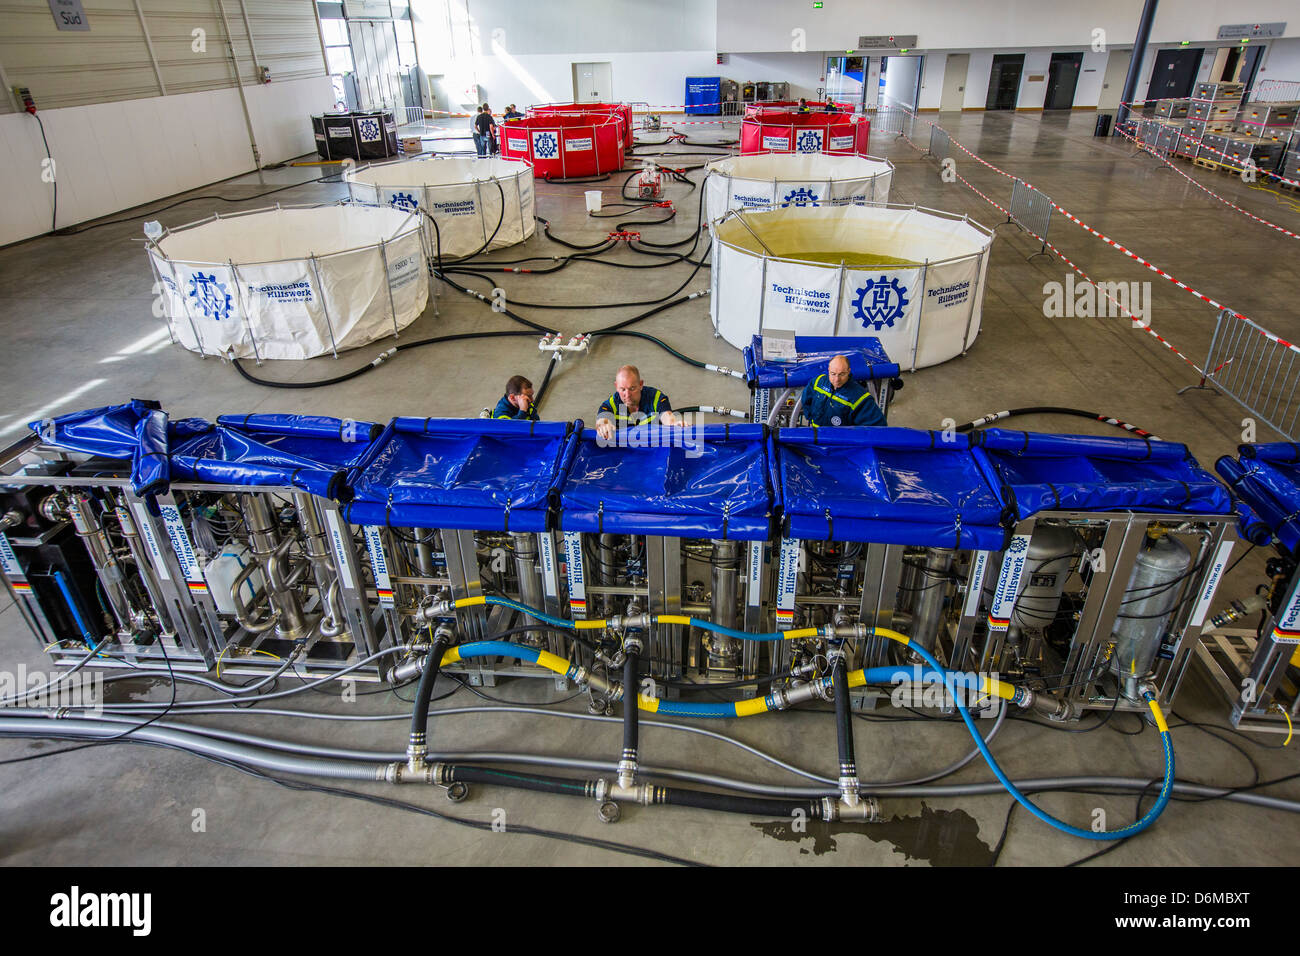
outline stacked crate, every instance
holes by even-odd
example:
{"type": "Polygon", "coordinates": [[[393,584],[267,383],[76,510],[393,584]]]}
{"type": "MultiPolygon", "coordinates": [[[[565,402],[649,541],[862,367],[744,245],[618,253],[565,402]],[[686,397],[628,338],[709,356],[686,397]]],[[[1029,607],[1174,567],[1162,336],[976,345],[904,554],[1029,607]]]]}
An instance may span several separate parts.
{"type": "Polygon", "coordinates": [[[1170,119],[1184,119],[1188,116],[1189,108],[1189,101],[1185,99],[1163,99],[1157,101],[1155,113],[1156,117],[1170,119]]]}
{"type": "Polygon", "coordinates": [[[1280,171],[1281,176],[1294,182],[1300,182],[1300,149],[1293,144],[1292,148],[1284,153],[1280,171]]]}

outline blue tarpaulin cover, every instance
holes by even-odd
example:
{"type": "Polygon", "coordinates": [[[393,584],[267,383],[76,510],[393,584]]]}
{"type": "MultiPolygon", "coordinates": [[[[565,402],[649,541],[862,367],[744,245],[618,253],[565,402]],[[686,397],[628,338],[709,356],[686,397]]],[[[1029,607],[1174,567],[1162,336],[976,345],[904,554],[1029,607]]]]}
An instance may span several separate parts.
{"type": "Polygon", "coordinates": [[[664,535],[673,537],[760,540],[768,538],[773,500],[769,484],[765,428],[760,425],[711,425],[688,427],[649,425],[619,433],[629,445],[601,447],[593,430],[585,431],[560,493],[559,527],[566,531],[664,535]]]}
{"type": "Polygon", "coordinates": [[[762,337],[755,335],[750,346],[743,348],[746,377],[751,387],[766,388],[803,387],[826,371],[830,358],[841,353],[848,359],[852,377],[859,381],[892,378],[900,374],[899,366],[889,358],[878,338],[863,336],[851,337],[795,336],[796,361],[763,360],[762,337]]]}
{"type": "Polygon", "coordinates": [[[348,479],[354,498],[344,511],[346,519],[357,524],[492,531],[546,531],[548,510],[564,469],[577,447],[570,423],[509,420],[394,418],[368,451],[350,470],[348,479]]]}
{"type": "Polygon", "coordinates": [[[869,428],[782,428],[775,442],[778,493],[788,536],[808,540],[864,541],[935,547],[1001,550],[1009,533],[1003,525],[1005,507],[970,452],[968,435],[892,427],[869,428]]]}
{"type": "Polygon", "coordinates": [[[1216,462],[1216,470],[1227,482],[1237,497],[1236,508],[1239,518],[1239,531],[1242,537],[1254,544],[1266,544],[1274,534],[1283,547],[1292,554],[1300,553],[1300,459],[1295,445],[1287,443],[1239,446],[1239,460],[1226,455],[1216,462]]]}
{"type": "Polygon", "coordinates": [[[28,427],[46,443],[73,452],[130,461],[132,489],[139,495],[160,493],[167,489],[171,474],[168,457],[168,417],[156,402],[133,399],[128,403],[71,413],[53,419],[31,422],[28,427]]]}
{"type": "Polygon", "coordinates": [[[206,433],[175,443],[171,453],[173,480],[248,486],[291,486],[319,496],[341,501],[347,500],[348,492],[344,479],[347,470],[369,449],[373,437],[383,429],[375,423],[325,417],[273,414],[219,417],[217,425],[206,433]]]}
{"type": "Polygon", "coordinates": [[[1017,521],[1044,510],[1120,511],[1231,514],[1231,500],[1222,485],[1192,458],[1184,444],[1135,438],[1033,433],[991,428],[972,436],[972,455],[983,465],[989,482],[1013,509],[1017,521]]]}

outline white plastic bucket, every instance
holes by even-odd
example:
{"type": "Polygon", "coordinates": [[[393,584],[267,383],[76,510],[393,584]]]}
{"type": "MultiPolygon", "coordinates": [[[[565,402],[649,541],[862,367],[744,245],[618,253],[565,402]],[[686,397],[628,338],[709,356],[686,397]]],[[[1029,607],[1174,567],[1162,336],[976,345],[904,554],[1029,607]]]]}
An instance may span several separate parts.
{"type": "Polygon", "coordinates": [[[589,213],[593,213],[600,212],[602,207],[602,192],[599,190],[589,190],[584,192],[586,204],[586,208],[589,213]]]}

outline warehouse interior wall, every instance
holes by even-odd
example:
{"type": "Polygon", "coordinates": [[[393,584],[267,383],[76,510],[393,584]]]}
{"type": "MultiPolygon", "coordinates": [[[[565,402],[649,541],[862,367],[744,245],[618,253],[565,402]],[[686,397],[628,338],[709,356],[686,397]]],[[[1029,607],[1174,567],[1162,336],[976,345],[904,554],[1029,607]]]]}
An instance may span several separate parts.
{"type": "MultiPolygon", "coordinates": [[[[227,25],[262,163],[279,162],[314,150],[308,115],[332,108],[335,99],[324,66],[319,29],[310,0],[83,0],[90,31],[58,31],[46,0],[9,0],[0,9],[0,158],[11,172],[0,186],[0,245],[50,230],[54,176],[58,183],[58,226],[70,225],[252,170],[254,164],[227,41],[227,25]],[[51,170],[40,128],[12,93],[10,86],[28,86],[35,98],[54,162],[51,170]],[[270,84],[257,78],[265,67],[270,84]]],[[[526,4],[513,0],[412,0],[411,13],[428,103],[457,112],[485,100],[496,108],[573,99],[573,63],[610,62],[613,86],[607,98],[670,108],[682,103],[685,76],[720,75],[735,81],[787,81],[792,97],[816,97],[826,86],[826,57],[844,55],[864,32],[915,32],[925,62],[918,108],[938,110],[949,53],[969,53],[962,108],[983,109],[994,54],[1025,53],[1017,108],[1041,109],[1052,52],[1084,52],[1074,107],[1111,108],[1114,90],[1103,90],[1112,58],[1128,59],[1140,6],[1127,0],[1098,0],[1084,8],[1059,9],[1023,0],[1009,0],[992,13],[952,0],[919,0],[905,8],[868,3],[865,10],[833,4],[819,10],[771,0],[574,0],[561,4],[526,4]]],[[[1196,38],[1216,36],[1218,25],[1247,17],[1288,21],[1290,36],[1266,41],[1259,79],[1300,80],[1300,27],[1287,2],[1257,0],[1245,12],[1218,0],[1168,0],[1160,6],[1136,94],[1144,98],[1157,50],[1189,42],[1206,50],[1197,79],[1208,79],[1220,41],[1196,38]]],[[[350,16],[366,16],[370,0],[346,0],[350,16]]],[[[886,50],[863,51],[875,61],[886,50]]]]}
{"type": "Polygon", "coordinates": [[[0,7],[0,69],[7,93],[0,101],[0,158],[7,172],[0,185],[0,246],[50,230],[55,180],[58,186],[58,227],[64,227],[254,170],[255,166],[227,39],[227,24],[263,165],[315,151],[308,114],[331,108],[333,99],[312,4],[289,0],[168,0],[164,11],[155,0],[82,0],[89,31],[58,30],[46,0],[12,0],[0,7]],[[23,110],[10,89],[13,85],[30,88],[49,144],[50,165],[37,120],[23,110]],[[257,79],[262,67],[268,71],[269,84],[257,79]]]}
{"type": "MultiPolygon", "coordinates": [[[[1071,49],[1090,48],[1100,29],[1107,45],[1132,45],[1143,4],[1134,0],[1094,0],[1086,4],[1041,3],[1036,0],[1004,0],[995,5],[948,0],[915,0],[905,5],[869,0],[856,3],[828,3],[816,10],[811,3],[792,3],[787,0],[717,0],[717,49],[721,51],[788,51],[797,39],[808,50],[845,50],[855,46],[860,35],[918,35],[917,48],[927,53],[936,50],[1000,49],[1012,41],[1021,49],[1034,48],[1071,49]]],[[[1294,0],[1251,0],[1247,4],[1215,0],[1163,0],[1158,7],[1150,42],[1176,44],[1183,40],[1217,36],[1220,24],[1286,21],[1286,37],[1300,36],[1294,0]]]]}
{"type": "Polygon", "coordinates": [[[434,98],[456,112],[484,100],[497,109],[512,101],[518,105],[573,100],[572,63],[607,62],[612,64],[612,99],[661,105],[682,103],[686,75],[717,75],[715,35],[716,0],[573,0],[563,3],[525,4],[512,0],[413,0],[411,8],[422,65],[434,89],[434,98]]]}

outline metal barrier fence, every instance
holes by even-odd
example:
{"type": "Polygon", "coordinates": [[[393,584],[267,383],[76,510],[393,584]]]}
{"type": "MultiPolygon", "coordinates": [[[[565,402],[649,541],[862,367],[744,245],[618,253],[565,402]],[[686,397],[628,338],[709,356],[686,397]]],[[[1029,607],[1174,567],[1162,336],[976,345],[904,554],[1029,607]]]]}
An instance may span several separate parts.
{"type": "Polygon", "coordinates": [[[931,127],[930,143],[928,153],[941,162],[950,157],[950,137],[946,130],[936,125],[931,127]]]}
{"type": "Polygon", "coordinates": [[[1264,80],[1249,96],[1249,101],[1255,103],[1268,102],[1283,102],[1300,100],[1300,82],[1296,81],[1264,80]]]}
{"type": "Polygon", "coordinates": [[[901,135],[904,131],[904,120],[907,114],[903,110],[890,107],[883,107],[867,114],[872,124],[872,131],[879,134],[888,134],[901,135]]]}
{"type": "Polygon", "coordinates": [[[1046,254],[1047,237],[1053,208],[1051,199],[1034,187],[1020,179],[1014,179],[1012,194],[1008,209],[1008,222],[1014,222],[1019,226],[1042,240],[1042,246],[1038,254],[1046,254]]]}
{"type": "Polygon", "coordinates": [[[405,117],[402,125],[424,124],[425,114],[423,107],[415,107],[407,106],[403,108],[405,117]]]}
{"type": "Polygon", "coordinates": [[[1220,311],[1204,368],[1202,384],[1208,380],[1254,416],[1291,442],[1297,440],[1297,423],[1300,413],[1300,348],[1278,338],[1254,322],[1225,309],[1220,311]]]}

